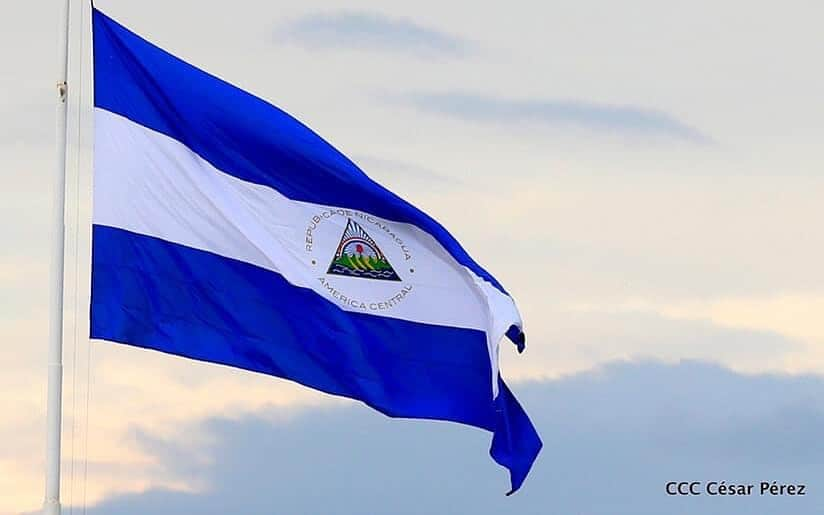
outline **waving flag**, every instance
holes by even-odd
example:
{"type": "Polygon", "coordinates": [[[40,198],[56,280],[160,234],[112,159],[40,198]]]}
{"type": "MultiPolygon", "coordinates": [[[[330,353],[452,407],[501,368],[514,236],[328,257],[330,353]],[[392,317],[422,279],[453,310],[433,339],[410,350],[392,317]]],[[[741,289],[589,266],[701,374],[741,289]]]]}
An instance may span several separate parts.
{"type": "Polygon", "coordinates": [[[506,334],[523,349],[520,315],[508,293],[436,221],[367,177],[356,165],[301,123],[274,106],[188,64],[137,36],[99,11],[94,10],[95,144],[91,337],[279,376],[328,393],[356,399],[390,416],[450,420],[494,432],[490,455],[510,471],[513,492],[520,487],[542,445],[525,412],[501,379],[498,369],[498,343],[506,334]]]}

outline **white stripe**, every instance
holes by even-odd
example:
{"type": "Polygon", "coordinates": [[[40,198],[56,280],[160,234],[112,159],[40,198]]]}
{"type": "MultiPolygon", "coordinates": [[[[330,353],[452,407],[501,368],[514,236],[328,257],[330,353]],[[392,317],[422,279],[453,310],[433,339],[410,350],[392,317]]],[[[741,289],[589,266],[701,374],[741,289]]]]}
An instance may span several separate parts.
{"type": "MultiPolygon", "coordinates": [[[[512,300],[454,260],[432,236],[413,225],[389,221],[361,212],[291,200],[270,187],[253,184],[220,171],[178,141],[102,109],[95,109],[95,132],[94,223],[122,229],[247,262],[278,273],[295,286],[310,288],[345,310],[438,325],[475,329],[487,332],[490,355],[493,365],[493,384],[497,387],[497,344],[510,324],[521,324],[512,300]],[[378,245],[402,281],[387,281],[326,274],[349,218],[361,225],[378,245]]],[[[272,299],[278,303],[289,299],[272,299]]]]}

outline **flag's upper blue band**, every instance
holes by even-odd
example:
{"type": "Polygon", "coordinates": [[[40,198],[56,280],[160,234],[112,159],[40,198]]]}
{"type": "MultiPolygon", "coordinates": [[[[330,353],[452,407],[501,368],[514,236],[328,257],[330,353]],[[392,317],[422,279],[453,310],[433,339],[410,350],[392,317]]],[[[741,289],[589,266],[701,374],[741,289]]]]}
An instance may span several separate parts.
{"type": "Polygon", "coordinates": [[[489,273],[471,258],[455,238],[437,221],[372,180],[351,161],[310,129],[277,107],[187,63],[144,40],[99,11],[95,11],[94,38],[94,68],[106,70],[106,80],[95,82],[95,105],[178,140],[222,171],[247,181],[272,187],[290,199],[325,205],[344,206],[370,213],[391,220],[415,225],[432,235],[460,263],[505,293],[503,286],[489,273]]]}

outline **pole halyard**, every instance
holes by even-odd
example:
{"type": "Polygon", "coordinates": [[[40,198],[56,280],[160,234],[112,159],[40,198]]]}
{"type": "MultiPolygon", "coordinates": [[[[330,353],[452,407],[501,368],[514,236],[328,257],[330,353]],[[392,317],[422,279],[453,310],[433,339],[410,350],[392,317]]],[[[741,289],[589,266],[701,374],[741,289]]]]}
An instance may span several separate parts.
{"type": "Polygon", "coordinates": [[[58,80],[57,85],[58,101],[56,113],[56,175],[53,185],[53,215],[51,244],[50,299],[48,354],[47,432],[46,447],[46,469],[45,496],[43,510],[44,515],[59,515],[61,511],[60,498],[60,466],[62,407],[62,374],[63,292],[65,221],[64,221],[68,98],[69,93],[68,78],[70,0],[57,0],[60,6],[60,12],[58,26],[58,80]]]}

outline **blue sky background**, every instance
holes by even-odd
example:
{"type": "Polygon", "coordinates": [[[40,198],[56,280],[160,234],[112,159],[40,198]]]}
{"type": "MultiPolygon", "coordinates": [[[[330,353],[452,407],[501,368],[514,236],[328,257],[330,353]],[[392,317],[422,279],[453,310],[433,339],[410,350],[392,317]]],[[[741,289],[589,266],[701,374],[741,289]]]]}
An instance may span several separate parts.
{"type": "MultiPolygon", "coordinates": [[[[90,197],[90,118],[87,112],[70,128],[64,422],[64,499],[76,512],[107,513],[339,513],[688,514],[822,513],[824,458],[817,440],[824,429],[824,233],[818,227],[822,218],[824,106],[821,60],[823,4],[802,0],[767,5],[735,0],[689,2],[567,0],[506,3],[353,0],[343,9],[339,2],[237,2],[97,0],[108,14],[182,58],[273,102],[308,124],[377,179],[437,218],[513,293],[522,310],[529,342],[524,356],[502,346],[502,370],[538,427],[546,446],[522,492],[505,499],[507,478],[488,456],[489,434],[451,424],[387,419],[356,405],[267,377],[82,338],[87,328],[90,197]],[[672,499],[663,494],[666,480],[682,479],[807,482],[805,498],[672,499]]],[[[0,352],[0,474],[0,514],[29,513],[41,504],[45,397],[45,351],[50,190],[53,166],[54,8],[17,1],[0,21],[0,165],[6,185],[0,192],[0,352]]],[[[87,108],[91,90],[88,61],[74,62],[71,83],[87,108]]],[[[77,30],[72,51],[87,56],[90,47],[77,30]]]]}

